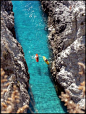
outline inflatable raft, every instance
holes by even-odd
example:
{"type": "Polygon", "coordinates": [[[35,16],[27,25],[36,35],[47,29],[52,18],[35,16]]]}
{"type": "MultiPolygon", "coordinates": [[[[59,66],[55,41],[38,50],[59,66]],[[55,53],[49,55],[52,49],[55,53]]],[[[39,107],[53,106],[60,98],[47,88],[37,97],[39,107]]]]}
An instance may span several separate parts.
{"type": "Polygon", "coordinates": [[[37,53],[35,56],[36,62],[39,62],[39,57],[37,53]]]}
{"type": "Polygon", "coordinates": [[[45,56],[43,56],[43,61],[44,59],[45,63],[49,65],[49,62],[45,56]]]}

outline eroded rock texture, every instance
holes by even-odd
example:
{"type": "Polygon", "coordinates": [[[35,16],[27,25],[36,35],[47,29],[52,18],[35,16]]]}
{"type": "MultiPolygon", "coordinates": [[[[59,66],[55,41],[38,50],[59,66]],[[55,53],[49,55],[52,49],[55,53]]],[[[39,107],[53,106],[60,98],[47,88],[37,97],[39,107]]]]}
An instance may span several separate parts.
{"type": "Polygon", "coordinates": [[[14,29],[14,14],[12,10],[13,9],[12,2],[10,1],[4,1],[2,0],[1,3],[1,69],[2,67],[1,71],[2,75],[1,76],[2,81],[1,84],[1,112],[6,113],[16,113],[17,111],[20,112],[27,112],[27,110],[29,103],[30,98],[28,92],[29,77],[28,70],[26,62],[24,58],[24,54],[21,46],[18,42],[14,36],[15,36],[14,29]],[[17,97],[19,101],[16,101],[17,97]]]}
{"type": "Polygon", "coordinates": [[[82,97],[83,92],[80,90],[78,88],[81,82],[82,82],[85,80],[85,76],[81,76],[79,73],[79,67],[78,62],[84,63],[85,65],[85,1],[41,1],[42,7],[44,11],[48,14],[48,26],[49,34],[48,39],[49,37],[50,47],[52,48],[54,57],[54,61],[52,63],[52,69],[51,69],[53,77],[55,77],[55,79],[64,89],[68,89],[70,92],[70,96],[74,103],[79,104],[82,109],[84,108],[85,104],[85,97],[82,97]]]}

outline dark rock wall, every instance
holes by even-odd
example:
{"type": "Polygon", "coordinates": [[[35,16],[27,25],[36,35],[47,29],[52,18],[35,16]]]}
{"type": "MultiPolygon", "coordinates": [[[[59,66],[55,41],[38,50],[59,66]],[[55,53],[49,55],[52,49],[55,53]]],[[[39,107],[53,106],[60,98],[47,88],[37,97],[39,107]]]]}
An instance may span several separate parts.
{"type": "Polygon", "coordinates": [[[76,103],[77,103],[83,108],[85,105],[85,99],[86,98],[82,97],[82,91],[78,89],[79,86],[81,82],[82,82],[85,80],[85,76],[83,76],[79,75],[79,67],[78,62],[81,62],[85,64],[85,1],[41,1],[42,7],[44,11],[48,14],[48,29],[49,33],[48,37],[51,49],[53,50],[54,60],[52,63],[51,67],[51,71],[54,78],[56,82],[58,82],[64,89],[68,89],[70,92],[70,96],[72,100],[76,103]]]}
{"type": "MultiPolygon", "coordinates": [[[[19,97],[20,101],[20,103],[13,103],[16,105],[10,108],[14,110],[11,110],[12,114],[14,112],[16,113],[19,108],[24,106],[25,105],[29,105],[29,102],[30,98],[28,92],[29,78],[28,68],[26,62],[24,58],[24,54],[21,46],[16,39],[15,35],[14,24],[14,14],[12,10],[13,10],[13,6],[11,1],[4,1],[2,0],[1,3],[1,67],[4,71],[7,76],[7,82],[3,81],[4,80],[4,76],[2,74],[3,78],[2,80],[1,87],[2,91],[1,95],[1,104],[6,103],[4,104],[10,106],[6,102],[9,97],[11,98],[12,97],[11,95],[14,90],[13,89],[16,85],[17,90],[20,95],[19,97]],[[6,91],[3,95],[3,90],[7,90],[7,93],[6,91]],[[7,87],[4,86],[8,83],[9,83],[7,87]]],[[[4,111],[9,112],[8,109],[8,107],[4,108],[2,104],[1,110],[4,111]]],[[[23,108],[23,112],[27,112],[26,108],[25,111],[23,108]]],[[[11,100],[10,102],[12,103],[11,100]]]]}

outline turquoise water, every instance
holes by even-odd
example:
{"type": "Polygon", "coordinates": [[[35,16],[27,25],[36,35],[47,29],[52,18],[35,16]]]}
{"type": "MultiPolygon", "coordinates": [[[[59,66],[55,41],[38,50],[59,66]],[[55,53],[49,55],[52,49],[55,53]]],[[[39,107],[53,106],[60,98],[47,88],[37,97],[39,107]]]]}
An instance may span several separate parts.
{"type": "MultiPolygon", "coordinates": [[[[40,7],[40,2],[38,1],[12,1],[13,5],[13,9],[15,16],[14,14],[15,20],[15,27],[16,35],[17,39],[22,46],[25,56],[26,61],[28,66],[28,71],[30,74],[30,85],[31,89],[27,91],[31,92],[32,90],[33,98],[30,99],[35,102],[33,104],[33,106],[30,101],[30,107],[33,112],[36,113],[36,112],[41,113],[65,113],[66,111],[66,110],[61,103],[60,100],[57,95],[53,84],[50,78],[50,73],[48,67],[48,66],[43,60],[42,56],[44,56],[48,59],[50,59],[49,52],[48,44],[48,40],[47,35],[48,37],[48,33],[45,29],[46,25],[46,21],[47,17],[45,16],[44,15],[40,7]],[[35,57],[34,59],[36,52],[39,56],[39,62],[36,62],[35,57]]],[[[28,113],[30,112],[28,109],[28,113]]]]}

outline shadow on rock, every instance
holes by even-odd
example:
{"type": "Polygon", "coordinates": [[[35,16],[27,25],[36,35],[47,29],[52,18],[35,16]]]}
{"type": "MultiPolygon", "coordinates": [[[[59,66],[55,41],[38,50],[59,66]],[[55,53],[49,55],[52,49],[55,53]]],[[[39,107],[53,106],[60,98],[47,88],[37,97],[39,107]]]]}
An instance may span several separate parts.
{"type": "Polygon", "coordinates": [[[29,84],[28,94],[29,92],[30,99],[29,108],[27,113],[34,113],[35,111],[34,107],[35,105],[34,97],[32,93],[31,86],[29,84]]]}

